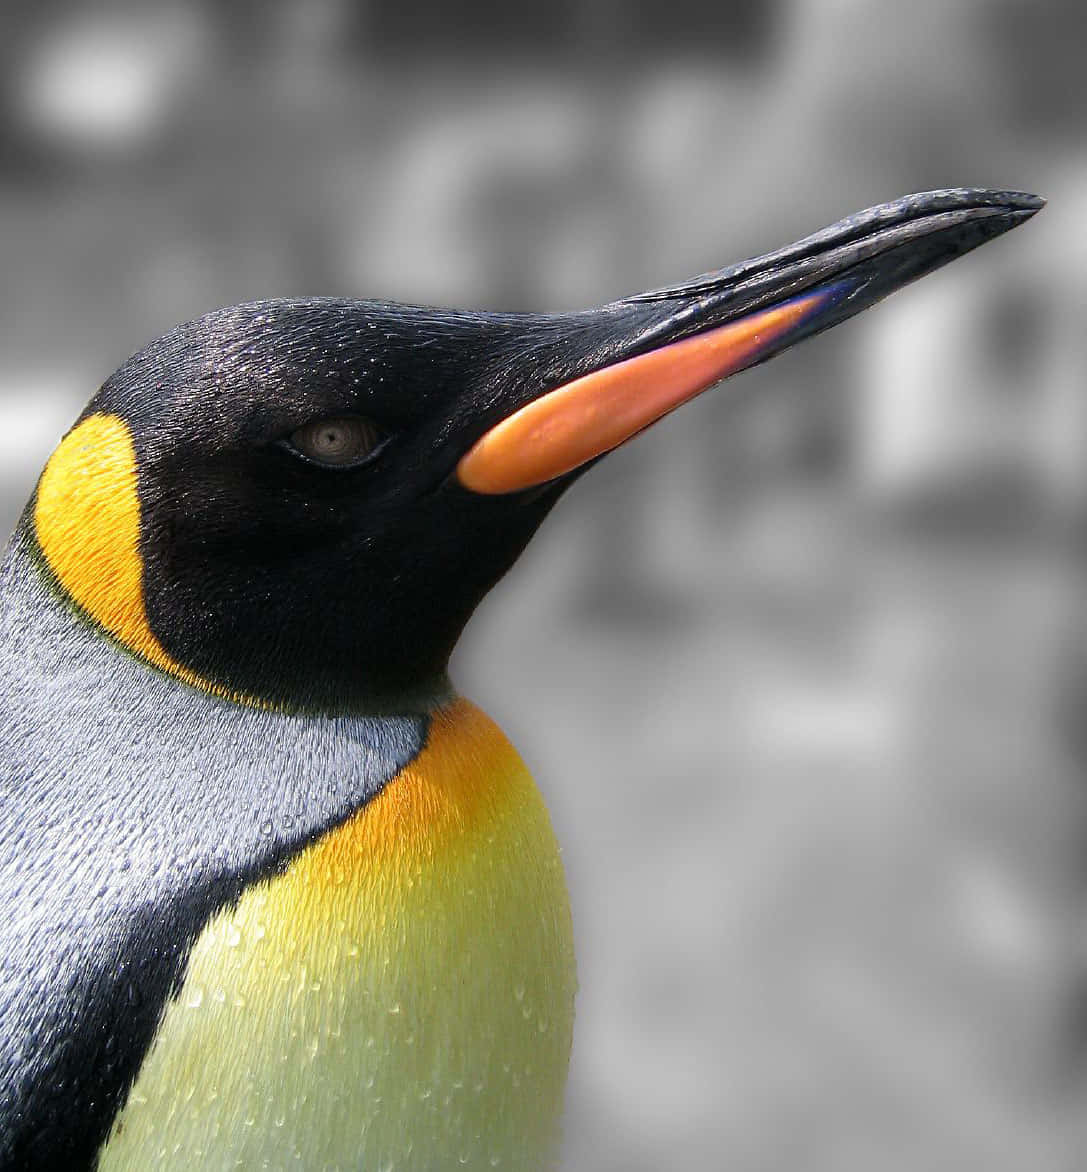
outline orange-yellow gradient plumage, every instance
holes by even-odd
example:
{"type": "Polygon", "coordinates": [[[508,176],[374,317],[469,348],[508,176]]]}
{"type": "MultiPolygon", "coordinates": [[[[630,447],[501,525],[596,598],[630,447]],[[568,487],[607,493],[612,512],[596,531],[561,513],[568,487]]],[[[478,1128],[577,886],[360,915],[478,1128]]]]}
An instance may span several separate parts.
{"type": "Polygon", "coordinates": [[[523,1172],[553,1167],[572,1031],[575,976],[569,907],[559,852],[542,799],[516,751],[495,724],[476,707],[461,699],[434,715],[426,748],[366,808],[303,852],[284,873],[247,890],[236,906],[218,913],[195,944],[181,995],[167,1007],[158,1036],[104,1152],[100,1169],[148,1169],[169,1157],[179,1166],[202,1167],[213,1153],[218,1167],[387,1168],[503,1168],[523,1172]],[[343,1127],[343,1101],[358,1102],[350,1127],[343,1127]]]}

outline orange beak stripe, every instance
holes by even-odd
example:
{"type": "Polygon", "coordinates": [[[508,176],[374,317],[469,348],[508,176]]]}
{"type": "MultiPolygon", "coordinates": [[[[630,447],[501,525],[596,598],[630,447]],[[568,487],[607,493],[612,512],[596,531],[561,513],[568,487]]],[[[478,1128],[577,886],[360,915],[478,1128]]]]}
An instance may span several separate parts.
{"type": "Polygon", "coordinates": [[[609,451],[724,378],[754,363],[771,347],[820,308],[828,298],[828,290],[821,290],[751,314],[744,318],[590,373],[538,398],[494,426],[479,439],[458,464],[457,475],[462,486],[477,493],[495,495],[524,490],[552,480],[609,451]]]}

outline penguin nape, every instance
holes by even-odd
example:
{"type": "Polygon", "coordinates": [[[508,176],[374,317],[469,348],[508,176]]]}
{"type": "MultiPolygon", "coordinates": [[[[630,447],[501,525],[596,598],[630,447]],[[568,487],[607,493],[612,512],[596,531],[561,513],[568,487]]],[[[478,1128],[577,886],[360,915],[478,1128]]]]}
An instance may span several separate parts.
{"type": "Polygon", "coordinates": [[[3,711],[0,727],[0,1168],[278,1168],[409,1169],[553,1167],[573,1021],[575,977],[569,902],[549,817],[528,772],[497,726],[453,689],[446,663],[466,621],[574,479],[598,458],[708,386],[834,324],[1032,216],[1043,204],[1032,195],[959,189],[914,196],[864,212],[768,256],[589,311],[550,315],[471,313],[335,298],[276,300],[223,309],[172,330],[125,363],[102,387],[49,460],[9,547],[1,576],[3,711]]]}

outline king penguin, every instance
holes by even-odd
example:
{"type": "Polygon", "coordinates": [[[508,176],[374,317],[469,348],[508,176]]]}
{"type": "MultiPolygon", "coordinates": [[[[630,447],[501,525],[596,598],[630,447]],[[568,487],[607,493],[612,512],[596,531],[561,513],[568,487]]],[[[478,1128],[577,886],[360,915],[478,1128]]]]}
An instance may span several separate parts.
{"type": "Polygon", "coordinates": [[[227,308],[175,328],[127,361],[99,390],[50,458],[8,548],[0,577],[0,780],[0,1167],[7,1169],[358,1169],[368,1172],[554,1168],[576,987],[569,900],[548,812],[522,761],[496,724],[452,687],[446,664],[469,615],[520,553],[561,494],[591,463],[707,387],[857,313],[885,295],[1031,217],[1043,201],[1025,194],[958,188],[914,196],[869,210],[761,258],[588,311],[549,315],[475,313],[335,298],[273,300],[227,308]]]}

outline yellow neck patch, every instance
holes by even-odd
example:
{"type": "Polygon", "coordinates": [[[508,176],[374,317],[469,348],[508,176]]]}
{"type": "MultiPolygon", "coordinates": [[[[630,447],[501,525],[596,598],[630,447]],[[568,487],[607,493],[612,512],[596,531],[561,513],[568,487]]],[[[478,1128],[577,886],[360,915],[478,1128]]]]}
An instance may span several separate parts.
{"type": "Polygon", "coordinates": [[[473,704],[460,700],[434,715],[426,748],[359,813],[300,854],[284,872],[245,890],[237,904],[215,916],[195,942],[179,996],[167,1006],[152,1047],[100,1159],[101,1172],[148,1169],[295,1167],[429,1172],[450,1168],[539,1172],[553,1167],[573,1023],[575,980],[570,912],[558,848],[543,801],[519,756],[497,726],[473,704]]]}
{"type": "Polygon", "coordinates": [[[140,553],[140,505],[137,487],[137,459],[131,435],[124,421],[113,415],[95,413],[68,433],[51,457],[39,481],[34,510],[36,537],[47,563],[64,590],[78,606],[116,640],[154,666],[205,692],[257,706],[265,705],[205,679],[172,659],[150,629],[144,601],[142,559],[140,553]]]}

